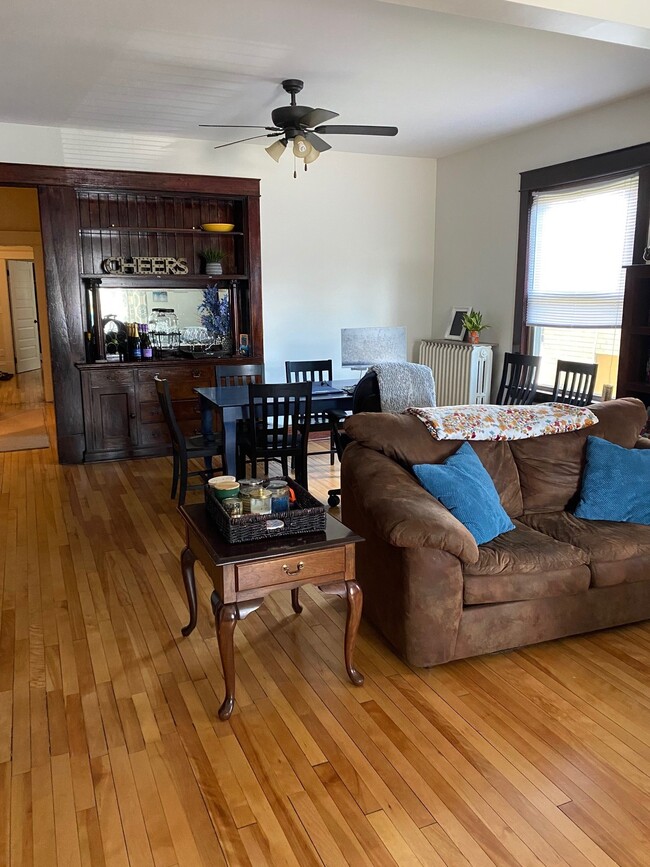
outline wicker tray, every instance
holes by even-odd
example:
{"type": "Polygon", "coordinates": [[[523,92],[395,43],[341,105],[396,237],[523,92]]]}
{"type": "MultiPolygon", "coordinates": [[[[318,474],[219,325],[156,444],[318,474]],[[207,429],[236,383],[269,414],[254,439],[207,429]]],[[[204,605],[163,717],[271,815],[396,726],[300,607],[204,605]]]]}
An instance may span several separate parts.
{"type": "Polygon", "coordinates": [[[262,515],[258,514],[245,514],[239,517],[231,517],[223,507],[210,486],[205,485],[205,501],[208,514],[224,537],[230,543],[241,543],[283,536],[325,531],[326,522],[325,506],[292,479],[283,478],[295,493],[297,501],[289,511],[262,515]],[[284,527],[277,529],[268,529],[267,524],[268,520],[280,520],[284,522],[284,527]]]}

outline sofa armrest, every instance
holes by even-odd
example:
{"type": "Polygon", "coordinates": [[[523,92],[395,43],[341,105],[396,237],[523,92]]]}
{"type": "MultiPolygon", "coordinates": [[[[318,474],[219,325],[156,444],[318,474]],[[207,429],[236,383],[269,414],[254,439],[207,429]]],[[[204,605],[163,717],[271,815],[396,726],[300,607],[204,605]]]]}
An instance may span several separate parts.
{"type": "Polygon", "coordinates": [[[433,548],[446,551],[467,564],[476,563],[479,557],[478,547],[473,536],[440,502],[428,493],[408,471],[386,456],[354,442],[344,450],[342,465],[342,499],[345,504],[345,490],[348,485],[353,486],[356,499],[363,507],[378,536],[394,546],[405,548],[433,548]]]}
{"type": "Polygon", "coordinates": [[[650,449],[650,438],[644,437],[639,437],[636,442],[634,448],[645,449],[650,449]]]}

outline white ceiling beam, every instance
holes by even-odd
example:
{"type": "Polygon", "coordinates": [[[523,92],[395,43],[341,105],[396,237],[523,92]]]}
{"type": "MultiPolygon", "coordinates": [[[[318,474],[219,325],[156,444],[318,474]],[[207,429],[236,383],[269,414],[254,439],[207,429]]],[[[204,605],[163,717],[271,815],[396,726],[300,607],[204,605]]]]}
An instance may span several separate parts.
{"type": "Polygon", "coordinates": [[[384,3],[413,7],[465,17],[473,18],[625,45],[650,49],[650,3],[646,0],[556,0],[377,0],[384,3]]]}

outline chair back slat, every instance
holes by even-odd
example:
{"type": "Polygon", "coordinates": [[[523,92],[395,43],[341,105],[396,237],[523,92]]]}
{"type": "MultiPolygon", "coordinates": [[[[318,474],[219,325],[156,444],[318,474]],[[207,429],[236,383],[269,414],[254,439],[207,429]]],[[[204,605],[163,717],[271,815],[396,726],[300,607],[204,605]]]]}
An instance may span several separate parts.
{"type": "Polygon", "coordinates": [[[255,451],[261,454],[265,451],[288,455],[295,454],[301,449],[307,447],[311,409],[311,381],[287,384],[249,384],[249,434],[255,451]]]}
{"type": "Polygon", "coordinates": [[[527,405],[532,403],[536,395],[538,373],[541,362],[541,357],[516,353],[505,353],[503,369],[501,381],[497,392],[496,403],[502,405],[527,405]]]}
{"type": "Polygon", "coordinates": [[[157,374],[154,379],[157,394],[162,413],[168,428],[172,443],[173,448],[184,453],[186,449],[185,438],[178,424],[173,408],[168,380],[160,378],[157,374]]]}
{"type": "Polygon", "coordinates": [[[264,383],[264,364],[247,364],[227,365],[223,364],[215,366],[215,379],[217,387],[226,387],[248,385],[252,383],[264,383]]]}
{"type": "Polygon", "coordinates": [[[287,383],[311,381],[311,382],[332,381],[332,359],[325,360],[303,361],[285,361],[285,367],[286,379],[287,383]]]}
{"type": "Polygon", "coordinates": [[[598,367],[597,363],[583,363],[558,360],[553,395],[553,401],[579,406],[585,406],[592,403],[598,367]]]}

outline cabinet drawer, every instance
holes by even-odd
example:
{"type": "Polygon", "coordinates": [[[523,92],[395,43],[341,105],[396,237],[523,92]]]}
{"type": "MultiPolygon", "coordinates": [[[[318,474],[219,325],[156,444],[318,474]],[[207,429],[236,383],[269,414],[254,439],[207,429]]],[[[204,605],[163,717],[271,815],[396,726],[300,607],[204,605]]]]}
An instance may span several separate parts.
{"type": "Polygon", "coordinates": [[[139,400],[144,401],[154,401],[158,399],[153,378],[157,375],[162,378],[167,379],[169,383],[171,396],[174,400],[195,398],[194,388],[212,386],[214,379],[213,365],[181,365],[173,367],[152,363],[151,368],[141,368],[137,370],[139,400]]]}
{"type": "MultiPolygon", "coordinates": [[[[200,428],[201,412],[198,397],[192,400],[173,401],[173,407],[176,418],[179,422],[186,420],[191,420],[196,422],[196,426],[200,428]]],[[[140,419],[142,423],[163,422],[164,418],[159,402],[147,401],[140,404],[140,419]]]]}
{"type": "Polygon", "coordinates": [[[140,429],[140,443],[142,446],[163,445],[170,443],[170,436],[166,424],[164,423],[157,423],[141,424],[140,429]]]}
{"type": "Polygon", "coordinates": [[[301,580],[308,582],[324,576],[345,572],[345,565],[346,553],[344,548],[334,548],[307,554],[243,564],[236,567],[236,587],[239,591],[276,585],[301,580]]]}
{"type": "Polygon", "coordinates": [[[92,388],[100,388],[117,384],[133,386],[134,379],[132,370],[124,369],[118,369],[110,370],[105,367],[96,370],[94,369],[87,373],[90,379],[90,384],[92,388]]]}

